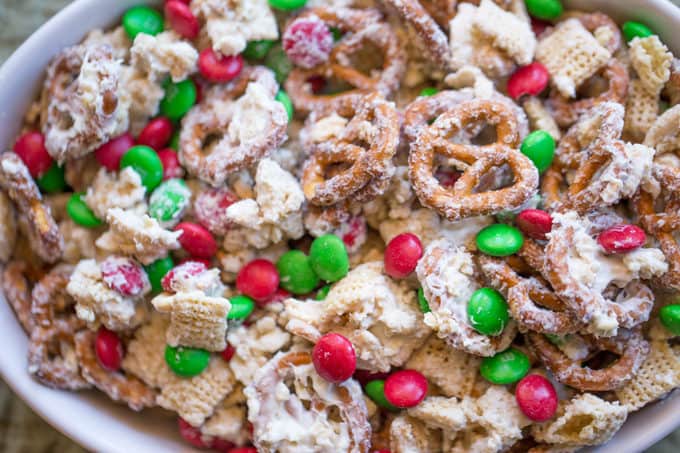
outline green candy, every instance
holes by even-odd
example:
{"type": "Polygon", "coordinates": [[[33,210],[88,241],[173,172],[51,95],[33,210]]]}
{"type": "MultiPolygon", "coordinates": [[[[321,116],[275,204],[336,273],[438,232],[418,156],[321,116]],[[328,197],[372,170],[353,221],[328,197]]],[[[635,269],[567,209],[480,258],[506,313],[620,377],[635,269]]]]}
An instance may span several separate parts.
{"type": "Polygon", "coordinates": [[[555,334],[544,334],[545,337],[553,344],[557,346],[560,346],[564,344],[567,338],[567,336],[562,336],[555,334]]]}
{"type": "Polygon", "coordinates": [[[176,121],[183,117],[191,108],[195,104],[197,95],[195,83],[191,79],[187,79],[178,83],[174,83],[169,80],[164,84],[165,95],[160,104],[160,110],[163,115],[174,121],[176,121]]]}
{"type": "Polygon", "coordinates": [[[293,119],[294,112],[294,108],[291,100],[287,93],[283,90],[279,90],[275,98],[278,101],[283,105],[288,115],[289,121],[293,119]]]}
{"type": "Polygon", "coordinates": [[[563,6],[559,0],[525,0],[526,7],[531,16],[544,20],[550,20],[559,17],[563,11],[563,6]]]}
{"type": "Polygon", "coordinates": [[[287,291],[297,295],[307,294],[314,290],[319,284],[319,278],[311,267],[309,258],[301,251],[297,250],[291,250],[282,255],[277,262],[276,265],[280,278],[280,286],[287,291]]]}
{"type": "Polygon", "coordinates": [[[330,28],[333,38],[334,42],[338,42],[343,36],[343,32],[338,28],[336,27],[332,27],[330,28]]]}
{"type": "Polygon", "coordinates": [[[317,291],[315,298],[315,300],[320,301],[325,300],[325,299],[328,295],[331,288],[331,285],[325,285],[317,291]]]}
{"type": "Polygon", "coordinates": [[[641,23],[632,21],[628,21],[623,24],[622,29],[623,33],[625,37],[626,41],[630,41],[637,37],[644,38],[650,36],[654,34],[650,28],[645,25],[641,23]]]}
{"type": "Polygon", "coordinates": [[[422,287],[418,289],[417,294],[418,301],[419,307],[422,313],[426,313],[431,312],[428,301],[425,298],[423,289],[422,287]]]}
{"type": "Polygon", "coordinates": [[[155,150],[147,146],[141,145],[136,145],[129,149],[123,156],[120,163],[121,170],[127,167],[132,167],[140,176],[142,180],[142,184],[146,187],[147,191],[151,191],[161,183],[163,175],[163,165],[155,150]]]}
{"type": "Polygon", "coordinates": [[[162,15],[157,11],[151,8],[144,6],[136,6],[126,11],[122,18],[123,27],[130,39],[134,40],[139,33],[143,33],[154,36],[163,31],[164,27],[164,23],[162,15]]]}
{"type": "Polygon", "coordinates": [[[209,363],[211,356],[209,352],[205,350],[185,347],[182,346],[174,347],[167,345],[164,354],[166,363],[173,372],[179,376],[184,377],[190,377],[198,375],[206,369],[209,363]]]}
{"type": "Polygon", "coordinates": [[[168,146],[177,152],[179,151],[179,146],[180,132],[179,128],[175,130],[171,138],[170,142],[168,146]]]}
{"type": "Polygon", "coordinates": [[[93,212],[83,200],[83,193],[74,193],[69,199],[66,206],[67,213],[76,224],[89,228],[94,228],[104,224],[101,220],[97,218],[93,212]]]}
{"type": "Polygon", "coordinates": [[[67,186],[65,179],[63,167],[59,167],[55,162],[45,173],[36,180],[38,186],[44,193],[59,193],[64,191],[67,186]]]}
{"type": "Polygon", "coordinates": [[[390,403],[386,398],[384,393],[384,389],[385,381],[380,379],[376,379],[378,380],[373,380],[367,383],[365,387],[365,391],[371,400],[379,406],[386,409],[397,412],[398,408],[390,403]]]}
{"type": "Polygon", "coordinates": [[[530,362],[526,354],[514,348],[510,348],[491,357],[487,357],[483,359],[480,367],[480,374],[489,382],[500,385],[511,384],[520,380],[526,375],[530,368],[530,362]]]}
{"type": "Polygon", "coordinates": [[[279,42],[271,48],[264,61],[265,65],[274,71],[278,83],[281,84],[286,80],[293,68],[293,64],[288,58],[281,44],[279,42]]]}
{"type": "Polygon", "coordinates": [[[149,200],[149,215],[153,218],[157,219],[161,224],[171,224],[180,217],[188,206],[191,196],[191,192],[182,179],[174,178],[163,182],[153,192],[149,200]]]}
{"type": "Polygon", "coordinates": [[[243,295],[238,295],[229,299],[231,304],[231,308],[227,316],[227,320],[243,320],[247,318],[254,310],[255,304],[253,300],[247,296],[243,295]]]}
{"type": "Polygon", "coordinates": [[[276,41],[270,40],[249,41],[246,47],[242,54],[245,58],[253,60],[260,60],[264,59],[269,51],[272,47],[276,41]]]}
{"type": "Polygon", "coordinates": [[[349,257],[344,243],[339,237],[332,234],[328,234],[316,238],[311,244],[309,257],[311,266],[315,273],[323,280],[329,282],[334,282],[343,278],[349,272],[349,257]]]}
{"type": "Polygon", "coordinates": [[[540,173],[542,173],[550,167],[554,157],[556,144],[554,139],[548,132],[541,130],[536,130],[528,135],[521,144],[520,151],[532,161],[540,173]]]}
{"type": "Polygon", "coordinates": [[[680,304],[672,304],[664,307],[660,310],[659,315],[660,319],[662,323],[668,331],[675,335],[680,335],[680,304]]]}
{"type": "Polygon", "coordinates": [[[423,97],[427,97],[432,96],[438,93],[440,91],[436,88],[432,87],[425,87],[419,94],[419,96],[423,97]]]}
{"type": "Polygon", "coordinates": [[[174,262],[170,256],[160,259],[144,267],[151,284],[153,293],[158,293],[162,291],[162,287],[161,282],[163,278],[174,266],[174,262]]]}
{"type": "Polygon", "coordinates": [[[285,11],[288,11],[304,7],[308,0],[269,0],[269,5],[273,8],[285,11]]]}
{"type": "Polygon", "coordinates": [[[482,334],[490,336],[496,336],[502,333],[509,320],[509,315],[507,302],[499,292],[492,288],[479,288],[473,293],[468,303],[467,311],[470,324],[475,330],[482,334]]]}
{"type": "Polygon", "coordinates": [[[477,248],[482,252],[491,256],[502,257],[512,255],[521,249],[524,241],[522,234],[517,228],[503,224],[494,224],[484,228],[477,234],[476,241],[477,248]]]}

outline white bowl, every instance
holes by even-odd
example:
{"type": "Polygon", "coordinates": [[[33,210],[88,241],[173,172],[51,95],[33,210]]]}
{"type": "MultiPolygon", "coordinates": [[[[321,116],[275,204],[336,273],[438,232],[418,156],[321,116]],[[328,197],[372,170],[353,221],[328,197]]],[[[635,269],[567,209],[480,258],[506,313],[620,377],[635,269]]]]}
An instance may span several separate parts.
{"type": "MultiPolygon", "coordinates": [[[[120,405],[115,404],[97,392],[74,393],[48,389],[30,378],[26,370],[27,340],[11,309],[0,296],[0,330],[3,334],[4,346],[0,358],[0,373],[9,386],[40,415],[52,425],[88,449],[101,452],[192,451],[179,437],[173,418],[161,410],[151,410],[135,413],[120,405]]],[[[128,0],[76,0],[34,33],[9,59],[0,69],[0,147],[9,148],[19,128],[24,113],[37,92],[46,66],[51,58],[66,46],[79,42],[90,29],[114,25],[127,8],[140,3],[160,3],[152,1],[128,0]]],[[[594,450],[600,453],[620,453],[641,451],[658,441],[680,425],[680,391],[673,395],[632,415],[621,430],[609,443],[594,450]]],[[[564,2],[569,6],[589,10],[599,9],[610,14],[617,20],[641,20],[650,26],[676,54],[680,54],[680,35],[675,34],[675,27],[680,28],[680,10],[665,0],[576,0],[564,2]]]]}

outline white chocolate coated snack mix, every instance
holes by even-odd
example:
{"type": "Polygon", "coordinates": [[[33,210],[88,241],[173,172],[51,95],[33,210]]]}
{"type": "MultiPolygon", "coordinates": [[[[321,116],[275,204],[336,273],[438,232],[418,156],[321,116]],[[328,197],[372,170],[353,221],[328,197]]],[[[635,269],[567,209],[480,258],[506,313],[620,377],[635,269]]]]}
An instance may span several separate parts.
{"type": "Polygon", "coordinates": [[[91,30],[82,42],[58,52],[46,68],[42,93],[32,103],[18,137],[0,156],[0,288],[29,339],[27,373],[46,387],[74,391],[94,388],[134,411],[156,408],[172,415],[188,447],[232,453],[405,453],[570,452],[608,442],[635,411],[665,398],[680,384],[680,61],[645,23],[618,23],[602,12],[565,10],[560,1],[500,0],[168,0],[160,11],[141,4],[126,11],[112,30],[91,30]]]}

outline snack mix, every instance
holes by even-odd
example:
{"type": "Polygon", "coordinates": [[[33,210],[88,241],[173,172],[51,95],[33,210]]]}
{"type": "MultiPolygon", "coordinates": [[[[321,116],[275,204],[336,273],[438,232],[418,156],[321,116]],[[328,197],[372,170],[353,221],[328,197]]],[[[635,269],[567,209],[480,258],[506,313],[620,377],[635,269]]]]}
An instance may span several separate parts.
{"type": "Polygon", "coordinates": [[[181,436],[194,447],[227,452],[570,452],[609,441],[634,411],[665,397],[680,383],[680,63],[653,31],[637,21],[618,24],[601,12],[566,11],[558,0],[167,0],[162,12],[140,5],[126,11],[117,29],[91,31],[81,43],[63,50],[50,62],[41,94],[29,109],[13,148],[0,155],[0,249],[2,292],[29,337],[28,373],[47,387],[72,390],[95,388],[134,411],[158,406],[174,414],[181,436]]]}

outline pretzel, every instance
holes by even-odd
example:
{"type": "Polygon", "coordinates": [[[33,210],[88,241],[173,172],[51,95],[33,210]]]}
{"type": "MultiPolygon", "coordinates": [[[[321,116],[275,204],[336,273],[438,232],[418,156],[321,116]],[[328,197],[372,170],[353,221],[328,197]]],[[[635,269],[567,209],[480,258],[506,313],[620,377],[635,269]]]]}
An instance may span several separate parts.
{"type": "Polygon", "coordinates": [[[304,351],[277,354],[259,370],[254,379],[243,392],[248,396],[249,418],[253,426],[253,442],[260,451],[293,451],[298,450],[321,451],[328,450],[367,453],[370,449],[371,428],[367,418],[367,412],[361,387],[356,381],[350,379],[340,384],[329,383],[315,373],[310,352],[304,351]],[[292,432],[281,425],[292,422],[306,430],[292,432]],[[282,386],[289,388],[284,399],[280,398],[282,386]],[[309,430],[310,425],[314,426],[315,430],[309,430]]]}
{"type": "Polygon", "coordinates": [[[361,10],[346,8],[333,9],[320,7],[307,10],[297,17],[317,16],[330,27],[340,30],[344,35],[335,45],[331,52],[328,62],[311,69],[295,68],[288,76],[285,86],[297,110],[303,113],[325,107],[348,95],[363,94],[377,91],[387,97],[398,89],[406,67],[406,56],[392,28],[382,21],[380,13],[372,9],[361,10]],[[370,42],[382,52],[383,62],[379,75],[366,75],[353,66],[349,56],[362,49],[364,42],[370,42]],[[339,94],[312,94],[307,82],[310,78],[318,76],[342,80],[354,88],[339,94]]]}
{"type": "Polygon", "coordinates": [[[80,375],[79,366],[73,355],[75,333],[84,327],[84,322],[80,321],[73,312],[73,301],[65,291],[73,268],[67,265],[59,265],[42,278],[34,287],[32,293],[32,312],[36,325],[30,336],[28,351],[28,370],[44,385],[54,388],[76,390],[90,387],[89,383],[80,375]]]}
{"type": "Polygon", "coordinates": [[[443,1],[444,5],[434,5],[430,2],[421,2],[417,0],[383,0],[383,3],[391,6],[408,25],[412,28],[421,40],[423,50],[428,56],[430,60],[438,66],[444,69],[449,67],[450,60],[448,39],[442,28],[448,27],[448,21],[441,28],[436,19],[429,14],[436,13],[440,20],[455,15],[455,9],[456,1],[443,1]],[[443,10],[438,9],[443,6],[443,10]],[[420,4],[425,3],[428,5],[420,4]]]}
{"type": "Polygon", "coordinates": [[[670,103],[671,107],[677,105],[680,101],[680,59],[674,57],[670,66],[670,76],[664,87],[662,94],[666,96],[670,103]]]}
{"type": "Polygon", "coordinates": [[[5,152],[0,157],[0,186],[7,194],[17,208],[18,214],[27,221],[27,235],[33,250],[43,260],[50,263],[58,261],[62,256],[64,245],[62,236],[48,206],[44,203],[39,190],[25,165],[14,152],[5,152]]]}
{"type": "Polygon", "coordinates": [[[649,344],[643,337],[639,330],[622,331],[618,336],[604,339],[587,336],[583,338],[594,348],[598,351],[608,351],[620,356],[616,362],[608,367],[601,369],[594,369],[583,365],[582,361],[570,359],[544,336],[534,332],[529,332],[526,337],[530,346],[559,382],[584,391],[604,391],[613,390],[621,387],[635,375],[649,353],[649,344]]]}
{"type": "Polygon", "coordinates": [[[121,372],[105,370],[99,362],[95,350],[96,332],[85,330],[75,334],[75,351],[84,379],[98,389],[106,394],[113,400],[127,403],[129,408],[135,411],[139,411],[146,407],[155,407],[156,394],[153,390],[136,377],[126,375],[121,372]]]}
{"type": "Polygon", "coordinates": [[[379,93],[373,93],[365,97],[355,96],[344,96],[335,103],[334,107],[326,106],[309,117],[312,124],[317,118],[329,115],[331,110],[350,120],[339,135],[321,143],[314,144],[310,150],[310,156],[303,165],[302,185],[305,196],[310,203],[319,206],[332,206],[350,198],[357,202],[365,201],[378,195],[381,190],[375,190],[378,184],[383,191],[387,188],[385,182],[393,172],[392,158],[396,152],[399,130],[397,113],[394,105],[385,101],[379,93]],[[330,170],[344,163],[348,168],[339,170],[326,179],[330,170]]]}
{"type": "Polygon", "coordinates": [[[622,39],[621,31],[616,23],[612,18],[605,14],[600,12],[594,12],[590,13],[577,13],[576,16],[586,30],[592,33],[609,52],[613,55],[621,47],[622,39]],[[606,34],[602,37],[606,39],[601,39],[598,32],[601,30],[606,30],[606,34]]]}
{"type": "Polygon", "coordinates": [[[111,138],[125,131],[128,125],[127,111],[120,97],[120,80],[122,76],[122,66],[120,61],[114,59],[112,46],[105,44],[75,46],[65,49],[50,63],[42,93],[41,129],[45,136],[45,146],[52,157],[60,163],[86,155],[111,138]]]}
{"type": "Polygon", "coordinates": [[[215,187],[223,185],[229,175],[237,171],[251,166],[285,141],[288,118],[284,106],[274,99],[278,91],[278,86],[271,71],[263,67],[245,68],[238,78],[228,84],[215,86],[205,96],[206,100],[195,107],[183,118],[180,139],[179,159],[188,172],[215,187]],[[205,142],[213,136],[220,137],[211,143],[205,142]]]}
{"type": "Polygon", "coordinates": [[[30,335],[36,325],[31,310],[31,292],[29,284],[31,270],[27,262],[21,261],[12,261],[5,266],[2,275],[2,293],[13,309],[17,318],[22,326],[25,332],[30,335]]]}
{"type": "Polygon", "coordinates": [[[416,193],[422,204],[435,210],[449,220],[459,220],[466,217],[490,214],[519,207],[533,195],[538,185],[538,172],[532,162],[517,149],[520,141],[518,118],[504,103],[488,100],[475,100],[462,103],[442,115],[430,126],[422,131],[409,154],[410,177],[416,193]],[[434,176],[437,166],[434,158],[439,154],[468,165],[462,175],[450,189],[442,186],[434,176]],[[497,142],[488,145],[480,146],[453,143],[449,140],[459,133],[488,124],[496,126],[497,142]],[[484,192],[473,192],[490,169],[508,164],[514,175],[512,186],[484,192]]]}
{"type": "Polygon", "coordinates": [[[608,86],[607,90],[593,97],[587,97],[576,100],[572,100],[564,96],[556,89],[551,89],[547,105],[557,123],[561,127],[568,127],[575,123],[582,114],[596,105],[606,102],[615,102],[621,104],[625,103],[629,82],[629,77],[627,69],[621,62],[613,58],[599,71],[599,75],[607,82],[608,86]]]}

